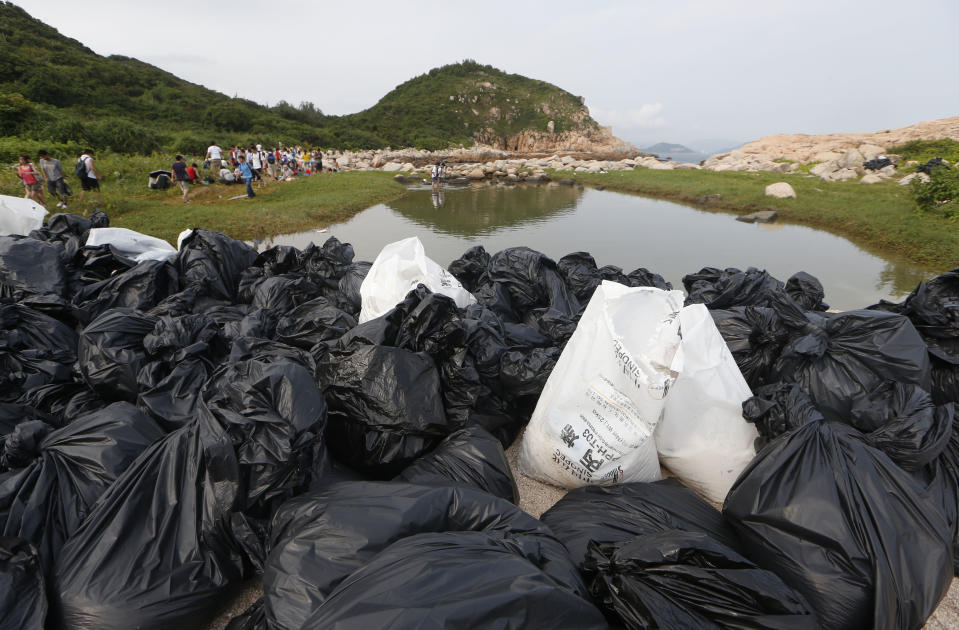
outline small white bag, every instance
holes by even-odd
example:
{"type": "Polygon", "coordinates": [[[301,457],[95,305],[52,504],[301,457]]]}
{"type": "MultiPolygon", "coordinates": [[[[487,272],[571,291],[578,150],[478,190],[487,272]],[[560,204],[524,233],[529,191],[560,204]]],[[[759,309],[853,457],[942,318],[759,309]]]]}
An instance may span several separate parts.
{"type": "Polygon", "coordinates": [[[682,309],[679,318],[682,341],[675,365],[679,374],[666,399],[662,418],[655,431],[655,439],[661,463],[686,484],[714,502],[721,503],[735,480],[755,456],[754,440],[759,436],[756,428],[742,417],[742,402],[753,395],[706,307],[700,303],[682,309]]]}
{"type": "Polygon", "coordinates": [[[683,303],[683,293],[648,287],[630,288],[605,280],[596,290],[546,384],[524,435],[519,461],[520,472],[539,480],[566,488],[597,484],[605,485],[631,481],[653,481],[661,478],[653,434],[661,415],[666,395],[675,379],[672,363],[679,344],[679,312],[683,303]]]}
{"type": "Polygon", "coordinates": [[[86,244],[90,246],[109,244],[122,254],[132,259],[138,263],[149,260],[155,260],[164,261],[176,255],[177,251],[174,247],[164,240],[124,228],[107,227],[90,229],[86,244]]]}
{"type": "Polygon", "coordinates": [[[362,307],[358,322],[363,323],[386,314],[405,298],[407,294],[419,284],[423,284],[433,292],[451,297],[461,309],[477,301],[454,276],[425,255],[424,247],[416,236],[385,245],[374,262],[360,288],[362,307]]]}
{"type": "Polygon", "coordinates": [[[27,236],[31,231],[42,227],[44,219],[48,212],[45,208],[31,199],[0,195],[0,236],[15,235],[27,236]]]}

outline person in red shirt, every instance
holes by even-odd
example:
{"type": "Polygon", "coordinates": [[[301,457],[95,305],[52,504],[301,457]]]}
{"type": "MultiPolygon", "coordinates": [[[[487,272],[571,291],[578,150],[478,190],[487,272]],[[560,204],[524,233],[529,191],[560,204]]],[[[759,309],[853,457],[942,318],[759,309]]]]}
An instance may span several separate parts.
{"type": "Polygon", "coordinates": [[[187,174],[191,184],[196,184],[199,179],[199,173],[197,164],[193,163],[187,169],[187,174]]]}
{"type": "Polygon", "coordinates": [[[31,199],[45,207],[42,183],[42,175],[26,154],[19,157],[19,162],[17,174],[22,179],[25,189],[25,198],[31,199]]]}

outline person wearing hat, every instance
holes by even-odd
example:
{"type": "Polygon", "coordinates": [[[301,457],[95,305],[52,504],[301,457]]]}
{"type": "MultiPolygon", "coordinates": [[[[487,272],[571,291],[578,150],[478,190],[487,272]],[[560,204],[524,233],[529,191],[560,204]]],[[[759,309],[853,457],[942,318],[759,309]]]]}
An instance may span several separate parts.
{"type": "Polygon", "coordinates": [[[96,193],[99,200],[100,192],[99,180],[102,179],[100,175],[95,168],[92,149],[86,149],[78,160],[77,173],[80,179],[81,185],[81,191],[79,197],[79,202],[83,203],[84,196],[87,191],[92,191],[96,193]]]}
{"type": "Polygon", "coordinates": [[[61,162],[57,158],[52,158],[46,150],[42,150],[38,152],[40,170],[48,190],[52,197],[58,198],[57,208],[67,209],[67,201],[71,192],[66,182],[61,162]]]}

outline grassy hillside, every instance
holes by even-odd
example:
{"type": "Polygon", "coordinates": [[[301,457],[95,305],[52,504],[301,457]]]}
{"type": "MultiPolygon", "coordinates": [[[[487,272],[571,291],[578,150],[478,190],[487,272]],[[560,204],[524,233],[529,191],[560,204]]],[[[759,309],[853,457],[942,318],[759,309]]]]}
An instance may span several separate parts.
{"type": "Polygon", "coordinates": [[[198,154],[215,138],[221,145],[258,141],[271,145],[279,142],[338,148],[416,147],[434,149],[480,141],[497,145],[523,130],[545,131],[551,119],[557,132],[597,127],[579,98],[552,85],[468,61],[438,68],[401,84],[368,110],[345,116],[325,116],[312,102],[294,106],[282,101],[273,108],[226,95],[186,81],[146,63],[123,56],[101,57],[78,41],[65,36],[9,2],[0,2],[0,142],[0,159],[9,160],[29,146],[47,146],[57,153],[75,153],[79,146],[125,153],[148,153],[159,150],[198,154]]]}
{"type": "Polygon", "coordinates": [[[580,98],[551,84],[504,72],[493,67],[468,60],[461,63],[440,67],[397,86],[370,109],[343,118],[343,122],[383,139],[384,143],[394,147],[411,146],[438,148],[453,144],[471,145],[476,140],[506,149],[507,139],[526,130],[546,132],[548,123],[553,120],[553,130],[558,133],[575,130],[596,129],[598,125],[589,115],[580,98]]]}

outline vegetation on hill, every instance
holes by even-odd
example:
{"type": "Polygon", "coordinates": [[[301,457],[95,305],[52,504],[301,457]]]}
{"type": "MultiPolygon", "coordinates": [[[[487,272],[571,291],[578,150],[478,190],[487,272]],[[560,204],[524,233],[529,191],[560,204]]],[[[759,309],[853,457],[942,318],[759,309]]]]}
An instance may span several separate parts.
{"type": "Polygon", "coordinates": [[[888,147],[888,153],[900,155],[903,162],[914,160],[922,164],[933,158],[940,157],[945,159],[954,164],[959,162],[959,141],[947,138],[936,140],[915,140],[902,145],[888,147]]]}
{"type": "Polygon", "coordinates": [[[201,154],[212,139],[221,144],[282,143],[353,149],[410,146],[433,149],[481,141],[494,143],[526,129],[544,130],[551,119],[557,132],[582,127],[597,128],[579,98],[545,82],[533,80],[471,61],[443,66],[399,85],[368,110],[344,116],[328,116],[309,101],[296,106],[282,101],[271,107],[225,95],[186,81],[146,63],[125,56],[101,56],[9,2],[0,2],[0,136],[7,136],[0,146],[0,160],[12,160],[22,144],[43,146],[71,154],[80,146],[126,153],[148,153],[159,150],[201,154]]]}

